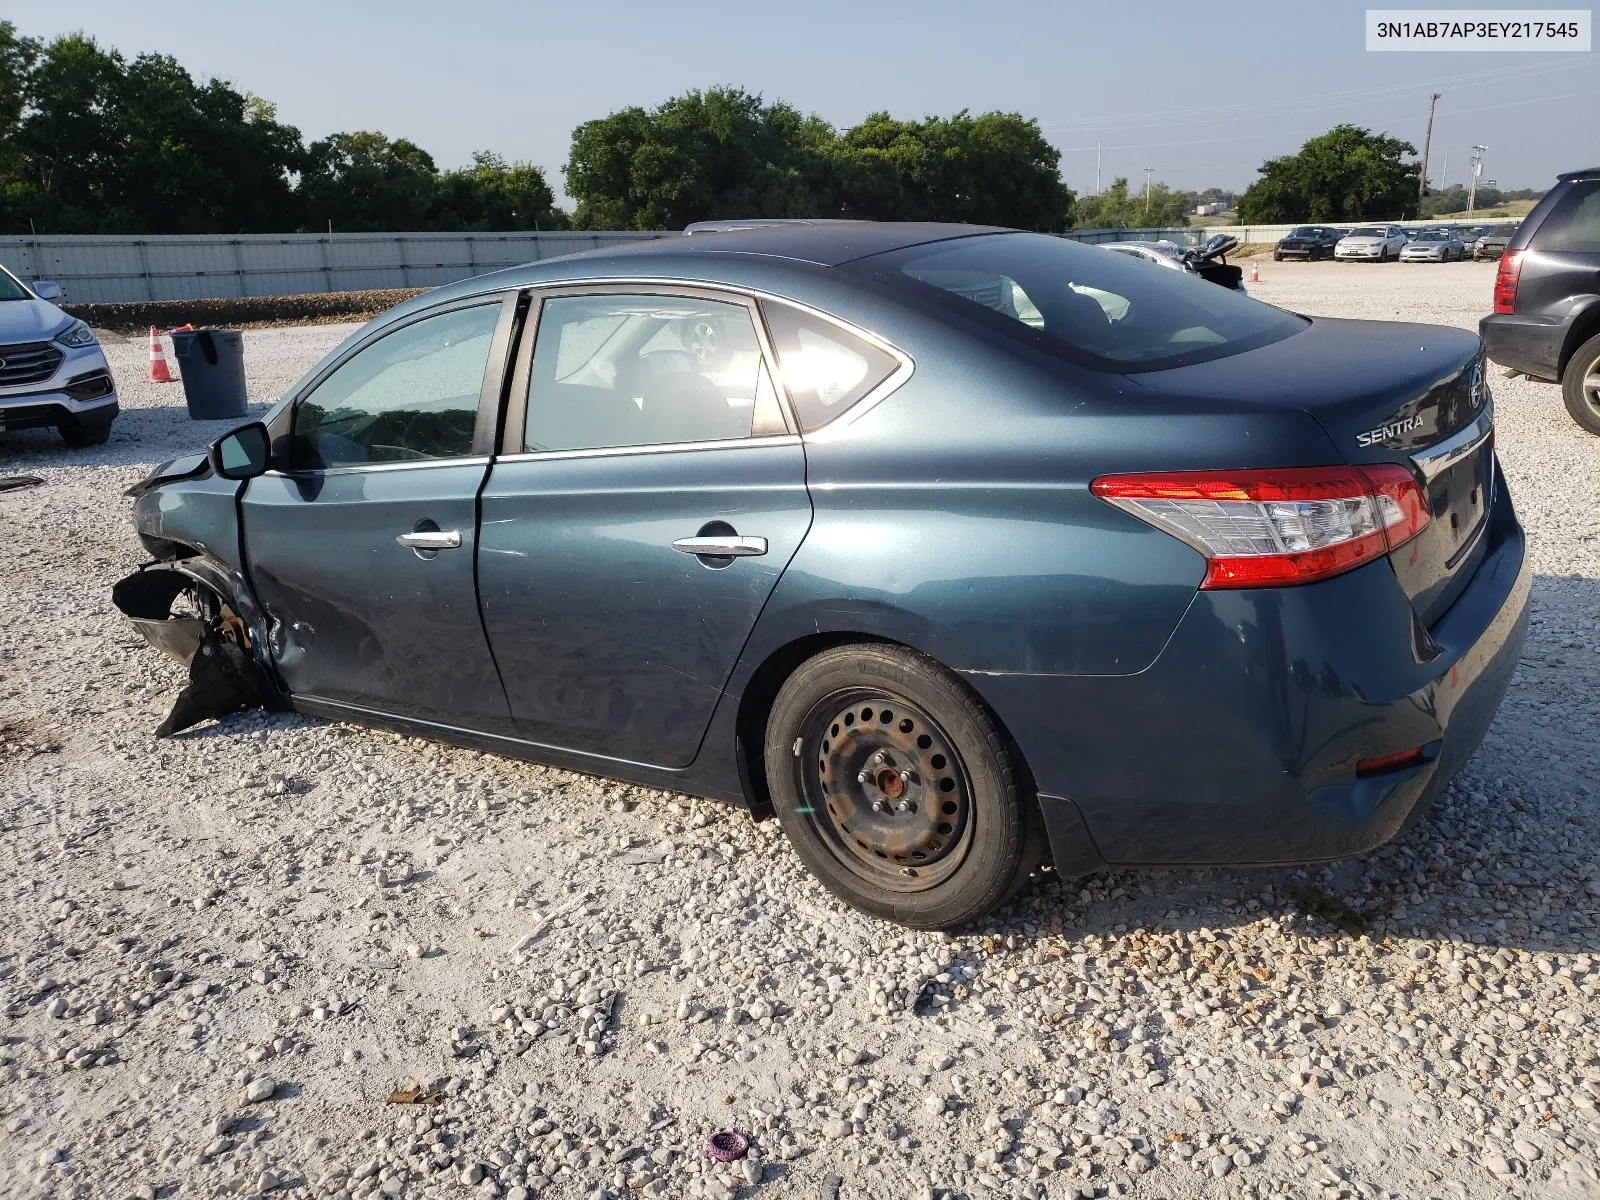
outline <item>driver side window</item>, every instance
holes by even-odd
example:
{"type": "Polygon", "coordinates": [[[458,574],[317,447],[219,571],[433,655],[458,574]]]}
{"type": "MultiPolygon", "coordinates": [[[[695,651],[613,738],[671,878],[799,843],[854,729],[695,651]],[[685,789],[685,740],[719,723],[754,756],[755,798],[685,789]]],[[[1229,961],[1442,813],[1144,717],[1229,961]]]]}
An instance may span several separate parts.
{"type": "Polygon", "coordinates": [[[467,456],[471,451],[480,393],[501,305],[497,301],[428,317],[395,330],[352,356],[296,405],[290,460],[292,470],[311,470],[467,456]]]}

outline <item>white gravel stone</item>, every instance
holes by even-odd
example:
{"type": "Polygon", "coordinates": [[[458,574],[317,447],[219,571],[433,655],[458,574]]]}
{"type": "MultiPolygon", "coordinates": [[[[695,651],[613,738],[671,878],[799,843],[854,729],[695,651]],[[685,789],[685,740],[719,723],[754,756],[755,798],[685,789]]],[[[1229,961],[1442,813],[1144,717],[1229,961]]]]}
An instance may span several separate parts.
{"type": "Polygon", "coordinates": [[[270,1077],[262,1076],[249,1081],[244,1090],[244,1100],[248,1103],[256,1103],[272,1098],[277,1086],[276,1082],[270,1077]]]}

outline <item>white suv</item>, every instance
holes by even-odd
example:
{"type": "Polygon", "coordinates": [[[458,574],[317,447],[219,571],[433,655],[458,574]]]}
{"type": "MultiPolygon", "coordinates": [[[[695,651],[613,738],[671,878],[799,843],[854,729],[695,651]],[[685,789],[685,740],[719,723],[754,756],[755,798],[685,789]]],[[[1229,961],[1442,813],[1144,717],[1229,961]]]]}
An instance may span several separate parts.
{"type": "Polygon", "coordinates": [[[50,301],[61,297],[58,285],[39,281],[31,288],[0,266],[0,433],[14,429],[54,426],[71,447],[85,447],[104,443],[119,409],[114,382],[101,347],[87,324],[65,313],[50,301]]]}
{"type": "Polygon", "coordinates": [[[1336,260],[1355,261],[1377,261],[1381,262],[1399,259],[1401,252],[1407,244],[1407,238],[1403,229],[1396,225],[1362,226],[1350,231],[1335,245],[1334,256],[1336,260]]]}

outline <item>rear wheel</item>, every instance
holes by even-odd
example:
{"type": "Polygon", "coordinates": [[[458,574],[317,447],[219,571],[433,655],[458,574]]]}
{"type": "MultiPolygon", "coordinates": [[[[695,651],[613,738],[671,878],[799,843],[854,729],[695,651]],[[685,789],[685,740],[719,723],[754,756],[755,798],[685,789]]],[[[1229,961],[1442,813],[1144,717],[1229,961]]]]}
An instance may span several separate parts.
{"type": "Polygon", "coordinates": [[[1581,345],[1570,359],[1562,376],[1563,396],[1567,410],[1577,424],[1591,434],[1600,435],[1600,335],[1596,335],[1581,345]]]}
{"type": "Polygon", "coordinates": [[[962,683],[932,660],[904,647],[866,644],[833,648],[802,664],[781,688],[768,718],[764,766],[778,819],[802,861],[831,891],[863,911],[919,928],[951,928],[976,920],[1004,901],[1026,878],[1042,854],[1042,824],[1036,802],[1024,789],[1004,738],[962,683]]]}

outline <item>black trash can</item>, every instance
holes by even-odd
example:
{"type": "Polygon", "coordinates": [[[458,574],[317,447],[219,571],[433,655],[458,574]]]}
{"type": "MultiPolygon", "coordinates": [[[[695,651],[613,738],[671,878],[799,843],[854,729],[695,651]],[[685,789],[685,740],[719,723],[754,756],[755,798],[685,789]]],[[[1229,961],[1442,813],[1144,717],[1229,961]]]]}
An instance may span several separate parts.
{"type": "Polygon", "coordinates": [[[200,329],[173,332],[174,356],[179,367],[190,418],[198,420],[236,419],[247,415],[247,401],[241,332],[236,330],[200,329]]]}

